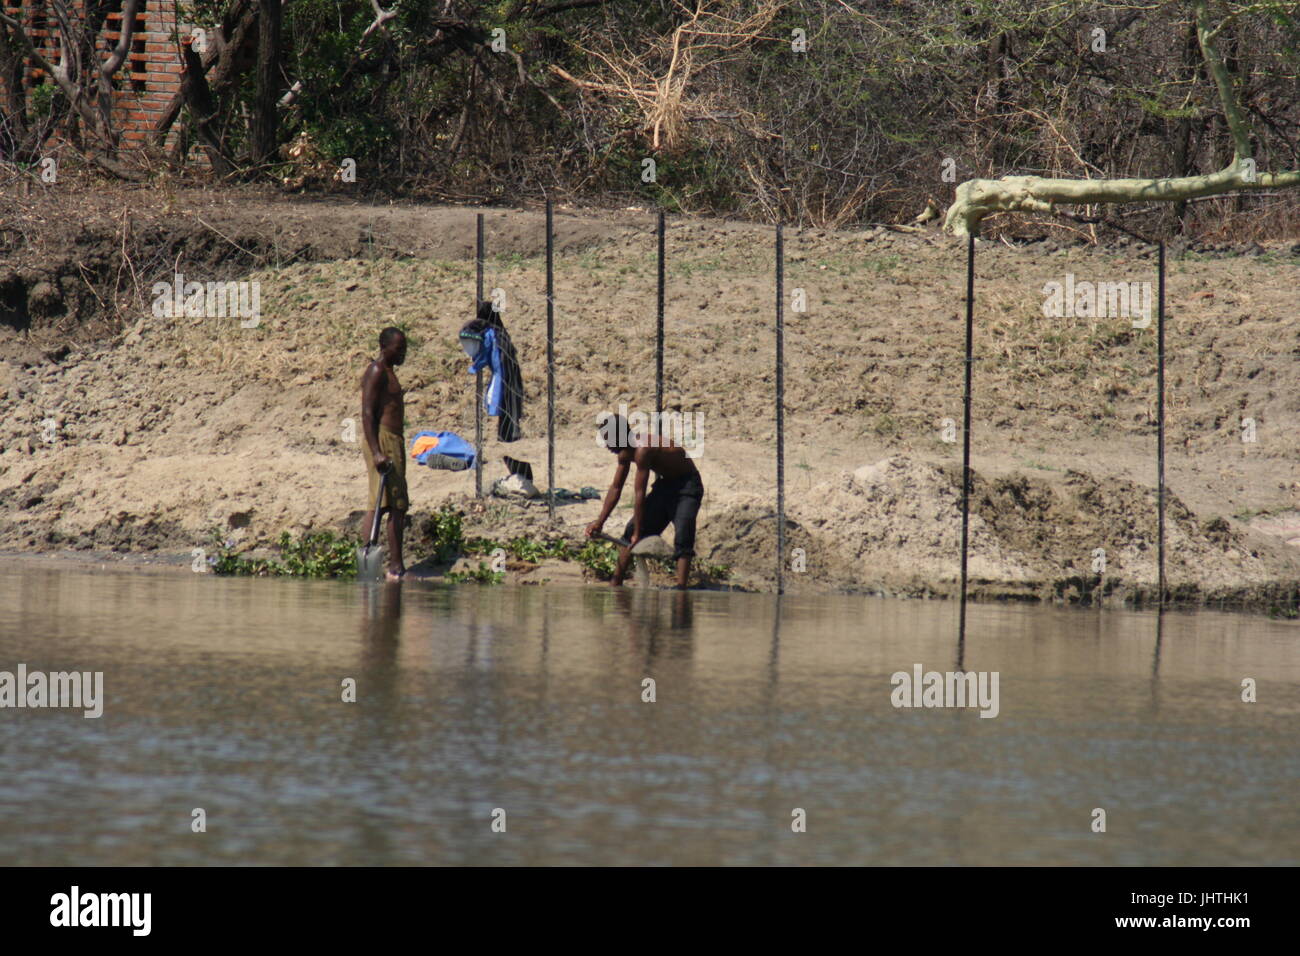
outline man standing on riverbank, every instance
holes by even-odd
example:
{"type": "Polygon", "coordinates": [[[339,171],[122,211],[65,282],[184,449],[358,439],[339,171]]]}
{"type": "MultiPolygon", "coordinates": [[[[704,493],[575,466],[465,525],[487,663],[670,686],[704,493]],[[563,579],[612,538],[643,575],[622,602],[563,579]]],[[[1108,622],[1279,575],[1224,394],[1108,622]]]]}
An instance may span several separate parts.
{"type": "Polygon", "coordinates": [[[677,588],[683,590],[687,587],[696,533],[696,522],[704,491],[701,478],[694,462],[682,447],[657,434],[643,437],[630,434],[627,420],[618,415],[608,415],[599,425],[600,438],[605,446],[617,456],[616,469],[599,516],[586,530],[589,538],[598,534],[619,500],[631,465],[635,463],[638,468],[634,480],[634,512],[624,531],[628,546],[622,548],[612,583],[616,587],[621,586],[632,556],[631,548],[643,538],[660,534],[671,522],[674,526],[674,550],[677,588]],[[648,496],[645,490],[652,471],[657,478],[648,496]]]}
{"type": "MultiPolygon", "coordinates": [[[[378,494],[381,472],[388,473],[383,499],[379,504],[380,512],[388,514],[387,540],[388,544],[388,581],[399,581],[405,573],[402,550],[402,540],[409,504],[405,467],[404,414],[403,393],[394,369],[404,363],[407,347],[406,335],[399,329],[388,326],[379,336],[380,356],[369,364],[362,378],[362,422],[366,445],[363,450],[369,479],[368,509],[372,508],[378,494]]],[[[368,534],[373,524],[373,511],[367,510],[363,533],[368,534]]]]}

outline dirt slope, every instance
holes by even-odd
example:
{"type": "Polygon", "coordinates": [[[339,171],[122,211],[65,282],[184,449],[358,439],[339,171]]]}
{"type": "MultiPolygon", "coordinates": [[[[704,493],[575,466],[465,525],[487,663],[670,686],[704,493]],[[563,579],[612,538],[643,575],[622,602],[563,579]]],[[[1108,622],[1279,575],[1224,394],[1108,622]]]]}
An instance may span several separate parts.
{"type": "MultiPolygon", "coordinates": [[[[222,318],[156,319],[140,294],[120,327],[85,303],[112,295],[125,230],[110,209],[88,204],[77,230],[18,244],[0,270],[10,309],[0,327],[0,549],[89,548],[189,552],[215,527],[243,541],[267,541],[285,529],[346,528],[364,506],[364,477],[348,420],[357,421],[357,382],[379,327],[395,322],[410,329],[408,432],[431,427],[473,436],[472,381],[454,335],[473,304],[473,210],[149,195],[131,215],[134,276],[144,288],[178,270],[199,281],[257,280],[263,317],[256,329],[222,318]],[[40,276],[62,281],[85,270],[108,278],[53,301],[40,276]]],[[[901,593],[950,592],[958,572],[960,432],[961,422],[964,246],[941,236],[880,229],[839,233],[787,230],[786,294],[807,296],[806,312],[786,305],[786,470],[790,546],[803,548],[805,570],[786,574],[789,587],[872,589],[901,593]]],[[[1125,317],[1045,318],[1047,281],[1156,282],[1150,249],[1039,242],[1018,248],[979,244],[970,573],[978,593],[1024,597],[1132,596],[1155,582],[1154,332],[1125,317]],[[1106,572],[1094,574],[1097,549],[1105,549],[1106,572]]],[[[1295,311],[1300,245],[1244,250],[1174,250],[1169,273],[1167,448],[1170,582],[1190,599],[1277,601],[1300,583],[1300,478],[1295,423],[1300,417],[1300,319],[1295,311]],[[1254,420],[1254,441],[1243,441],[1243,419],[1254,420]]],[[[704,415],[701,466],[707,489],[700,555],[733,566],[743,586],[770,587],[774,572],[774,403],[772,231],[755,225],[670,219],[666,358],[668,407],[704,415]]],[[[636,209],[597,215],[559,210],[556,266],[557,486],[606,485],[612,460],[592,439],[596,414],[624,403],[645,411],[653,403],[655,268],[652,214],[636,209]]],[[[530,460],[545,486],[545,270],[540,212],[489,210],[487,288],[505,290],[505,320],[519,349],[528,393],[524,440],[511,448],[489,441],[487,480],[501,476],[501,453],[530,460]]],[[[472,490],[472,476],[419,470],[410,477],[417,516],[472,490]]],[[[470,532],[544,530],[545,508],[496,502],[473,517],[470,532]]],[[[597,505],[563,505],[558,530],[575,537],[597,505]]]]}

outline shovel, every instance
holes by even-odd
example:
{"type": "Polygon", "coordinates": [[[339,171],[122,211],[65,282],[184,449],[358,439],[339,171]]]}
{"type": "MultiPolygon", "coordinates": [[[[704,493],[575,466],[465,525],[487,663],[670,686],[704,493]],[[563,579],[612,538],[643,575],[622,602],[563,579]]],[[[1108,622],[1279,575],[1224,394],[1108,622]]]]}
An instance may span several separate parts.
{"type": "Polygon", "coordinates": [[[386,469],[381,476],[378,493],[375,503],[372,526],[367,544],[356,549],[357,579],[365,581],[375,581],[380,579],[382,572],[382,563],[383,549],[378,543],[379,529],[381,516],[380,505],[384,497],[388,473],[386,469]]]}
{"type": "MultiPolygon", "coordinates": [[[[643,538],[633,547],[631,552],[634,557],[634,577],[638,588],[648,588],[650,581],[648,557],[661,557],[671,555],[672,550],[660,535],[652,535],[643,538]]],[[[629,547],[629,542],[626,538],[612,536],[602,532],[593,537],[605,540],[623,547],[629,547]]]]}

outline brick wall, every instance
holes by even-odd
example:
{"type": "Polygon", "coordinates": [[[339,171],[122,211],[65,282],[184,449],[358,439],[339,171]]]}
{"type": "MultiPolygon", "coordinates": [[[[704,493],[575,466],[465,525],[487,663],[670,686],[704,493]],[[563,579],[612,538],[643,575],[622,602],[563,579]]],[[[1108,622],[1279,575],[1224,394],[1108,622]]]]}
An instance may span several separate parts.
{"type": "MultiPolygon", "coordinates": [[[[173,96],[179,92],[182,65],[177,46],[176,4],[171,0],[138,0],[135,30],[126,61],[114,78],[113,122],[125,149],[141,145],[173,96]]],[[[0,0],[9,15],[23,23],[34,44],[48,60],[57,65],[59,58],[57,21],[45,0],[0,0]]],[[[106,59],[118,43],[122,28],[122,0],[114,0],[95,45],[100,62],[106,59]]],[[[41,71],[29,62],[26,79],[29,90],[46,81],[41,71]]],[[[84,15],[84,0],[70,0],[73,15],[84,15]]],[[[187,25],[181,23],[181,38],[190,32],[187,25]]]]}

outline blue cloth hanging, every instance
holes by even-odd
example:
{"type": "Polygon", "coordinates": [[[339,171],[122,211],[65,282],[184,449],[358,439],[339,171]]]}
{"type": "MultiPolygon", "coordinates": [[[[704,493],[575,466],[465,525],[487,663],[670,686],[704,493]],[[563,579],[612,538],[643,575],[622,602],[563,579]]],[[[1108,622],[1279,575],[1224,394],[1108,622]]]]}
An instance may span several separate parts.
{"type": "Polygon", "coordinates": [[[492,371],[492,380],[484,395],[484,407],[488,414],[498,418],[497,438],[503,442],[513,442],[522,437],[521,423],[524,416],[524,389],[518,355],[509,335],[491,302],[480,302],[475,318],[461,328],[459,335],[462,346],[471,359],[470,373],[475,373],[487,368],[492,371]]]}
{"type": "Polygon", "coordinates": [[[492,373],[491,381],[484,395],[484,409],[487,415],[495,417],[500,414],[504,389],[504,377],[501,354],[495,329],[487,328],[482,335],[482,345],[470,365],[469,373],[474,374],[489,366],[492,373]]]}

